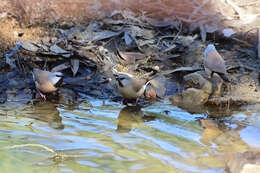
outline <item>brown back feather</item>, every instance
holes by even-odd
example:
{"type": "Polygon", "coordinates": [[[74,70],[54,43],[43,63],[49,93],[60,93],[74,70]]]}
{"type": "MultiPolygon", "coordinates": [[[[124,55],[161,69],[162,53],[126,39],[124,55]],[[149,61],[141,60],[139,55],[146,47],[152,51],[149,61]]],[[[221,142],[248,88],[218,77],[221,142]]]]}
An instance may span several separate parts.
{"type": "Polygon", "coordinates": [[[138,92],[138,91],[149,81],[145,79],[141,79],[133,78],[132,82],[133,86],[132,84],[134,91],[138,92]]]}

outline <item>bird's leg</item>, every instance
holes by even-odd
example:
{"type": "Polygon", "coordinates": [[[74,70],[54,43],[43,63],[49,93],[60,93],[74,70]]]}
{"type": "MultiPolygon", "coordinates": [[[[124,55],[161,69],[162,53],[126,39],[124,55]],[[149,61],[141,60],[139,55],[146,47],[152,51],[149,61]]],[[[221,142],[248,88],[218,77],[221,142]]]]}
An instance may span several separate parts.
{"type": "Polygon", "coordinates": [[[128,105],[128,101],[125,99],[123,99],[123,104],[127,106],[128,105]]]}
{"type": "Polygon", "coordinates": [[[230,83],[227,84],[228,86],[227,85],[228,91],[229,98],[228,101],[228,111],[230,108],[230,103],[232,95],[231,90],[231,84],[230,83]]]}
{"type": "Polygon", "coordinates": [[[136,103],[134,104],[138,105],[139,97],[136,99],[136,103]]]}
{"type": "Polygon", "coordinates": [[[213,70],[210,75],[210,78],[212,78],[214,73],[213,70]]]}
{"type": "Polygon", "coordinates": [[[45,102],[46,100],[46,95],[43,94],[39,91],[40,96],[42,97],[45,102]]]}

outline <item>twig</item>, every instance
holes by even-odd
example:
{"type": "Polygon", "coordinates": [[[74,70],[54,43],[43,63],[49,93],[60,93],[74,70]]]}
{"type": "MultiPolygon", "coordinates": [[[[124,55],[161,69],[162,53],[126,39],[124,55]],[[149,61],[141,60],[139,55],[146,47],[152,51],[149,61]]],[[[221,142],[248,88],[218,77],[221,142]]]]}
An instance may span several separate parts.
{"type": "Polygon", "coordinates": [[[240,43],[242,43],[248,47],[250,47],[254,46],[246,41],[238,39],[233,37],[232,39],[231,37],[231,39],[236,41],[240,43]]]}
{"type": "Polygon", "coordinates": [[[206,5],[209,1],[210,0],[204,0],[201,4],[201,5],[196,8],[195,9],[190,15],[188,18],[188,20],[191,20],[193,16],[194,17],[200,10],[201,8],[202,10],[202,7],[206,5]]]}
{"type": "Polygon", "coordinates": [[[51,69],[51,72],[56,72],[61,71],[70,67],[69,63],[65,62],[65,63],[59,65],[54,67],[54,68],[51,69]]]}
{"type": "Polygon", "coordinates": [[[258,53],[258,59],[260,62],[260,29],[259,27],[257,31],[258,35],[258,47],[257,45],[258,53]]]}
{"type": "Polygon", "coordinates": [[[256,30],[257,32],[258,28],[251,28],[251,29],[245,32],[245,37],[247,38],[250,32],[253,32],[251,31],[256,30]]]}
{"type": "Polygon", "coordinates": [[[9,147],[5,147],[5,149],[13,149],[18,148],[29,147],[29,146],[42,148],[46,150],[47,151],[52,152],[50,153],[55,153],[56,155],[56,152],[52,149],[44,145],[38,144],[24,144],[20,145],[14,145],[9,147]]]}
{"type": "MultiPolygon", "coordinates": [[[[4,149],[11,149],[27,147],[37,147],[45,149],[45,150],[50,152],[54,154],[52,156],[47,158],[47,159],[51,159],[55,164],[58,164],[66,160],[76,158],[83,157],[87,157],[83,155],[68,155],[61,153],[57,152],[54,150],[44,145],[38,144],[23,144],[21,145],[16,145],[8,147],[4,147],[4,149]]],[[[33,165],[38,165],[37,163],[33,165]]]]}
{"type": "Polygon", "coordinates": [[[258,53],[258,62],[259,60],[258,69],[258,85],[260,82],[260,71],[259,73],[260,67],[260,28],[257,29],[258,41],[257,49],[258,53]]]}
{"type": "Polygon", "coordinates": [[[171,38],[175,39],[177,35],[167,35],[160,37],[157,42],[157,46],[159,46],[160,42],[164,39],[171,38]]]}
{"type": "Polygon", "coordinates": [[[240,19],[242,19],[244,17],[244,13],[241,8],[240,8],[233,2],[231,1],[233,0],[226,0],[226,3],[230,5],[234,10],[235,11],[238,13],[240,19]]]}

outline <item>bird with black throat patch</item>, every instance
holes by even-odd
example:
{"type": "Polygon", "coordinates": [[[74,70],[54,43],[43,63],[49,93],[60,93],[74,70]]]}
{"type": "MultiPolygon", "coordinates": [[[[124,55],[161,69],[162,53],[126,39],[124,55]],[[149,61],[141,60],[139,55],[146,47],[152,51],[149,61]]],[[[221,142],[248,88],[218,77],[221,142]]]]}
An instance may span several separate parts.
{"type": "Polygon", "coordinates": [[[143,95],[146,88],[146,87],[154,77],[141,78],[128,73],[120,72],[116,73],[118,74],[114,74],[115,78],[117,82],[117,89],[118,91],[122,96],[124,98],[123,103],[127,105],[128,102],[135,101],[135,104],[137,104],[140,97],[143,95]]]}
{"type": "Polygon", "coordinates": [[[33,74],[33,78],[35,83],[35,86],[38,92],[39,92],[41,97],[45,100],[46,100],[46,95],[44,95],[48,93],[52,93],[54,92],[61,86],[63,79],[63,74],[60,72],[52,72],[38,69],[34,68],[32,74],[33,74]]]}

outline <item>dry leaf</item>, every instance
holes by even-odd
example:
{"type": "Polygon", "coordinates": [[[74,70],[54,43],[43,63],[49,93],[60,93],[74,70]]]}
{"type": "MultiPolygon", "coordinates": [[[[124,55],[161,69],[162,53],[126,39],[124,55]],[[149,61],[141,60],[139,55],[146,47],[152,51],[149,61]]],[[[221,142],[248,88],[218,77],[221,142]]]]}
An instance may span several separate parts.
{"type": "Polygon", "coordinates": [[[104,31],[96,33],[93,39],[91,40],[94,41],[98,41],[110,38],[116,36],[120,35],[122,33],[120,32],[115,32],[107,30],[104,30],[104,31]]]}
{"type": "Polygon", "coordinates": [[[61,55],[68,58],[69,57],[72,55],[67,51],[61,48],[55,44],[51,46],[50,49],[51,52],[57,54],[57,55],[61,55]]]}
{"type": "Polygon", "coordinates": [[[132,37],[131,38],[131,34],[130,36],[127,32],[124,32],[124,40],[127,46],[130,46],[133,42],[134,41],[132,37]]]}
{"type": "Polygon", "coordinates": [[[22,45],[22,48],[29,51],[33,52],[37,52],[39,49],[39,47],[35,45],[33,41],[24,41],[22,45]]]}
{"type": "Polygon", "coordinates": [[[174,43],[173,45],[171,45],[167,48],[162,51],[164,53],[171,51],[177,47],[174,43]]]}
{"type": "Polygon", "coordinates": [[[126,65],[127,64],[134,64],[136,60],[141,59],[142,59],[146,56],[144,54],[136,52],[122,52],[118,51],[119,54],[122,59],[125,60],[126,65]]]}
{"type": "Polygon", "coordinates": [[[175,69],[171,70],[167,70],[162,72],[163,75],[168,75],[172,73],[179,72],[193,72],[198,71],[203,69],[196,67],[182,67],[175,69]]]}
{"type": "Polygon", "coordinates": [[[61,71],[70,67],[68,63],[66,63],[68,62],[64,63],[54,67],[55,68],[52,68],[51,72],[56,72],[61,71]]]}
{"type": "Polygon", "coordinates": [[[73,76],[75,76],[79,68],[79,60],[77,59],[71,59],[71,69],[73,73],[73,76]]]}
{"type": "Polygon", "coordinates": [[[69,53],[67,51],[61,48],[55,44],[50,47],[50,51],[51,51],[57,54],[64,54],[69,53]]]}
{"type": "Polygon", "coordinates": [[[204,25],[200,25],[200,33],[202,41],[205,42],[206,40],[207,33],[205,28],[204,25]]]}
{"type": "Polygon", "coordinates": [[[237,32],[234,31],[230,28],[225,28],[227,29],[223,29],[222,33],[223,33],[225,37],[229,38],[230,37],[237,32]]]}
{"type": "Polygon", "coordinates": [[[16,60],[10,58],[15,55],[20,49],[21,48],[23,43],[20,41],[13,47],[14,48],[5,53],[5,56],[6,62],[9,66],[10,65],[11,68],[16,68],[15,61],[16,60]]]}

